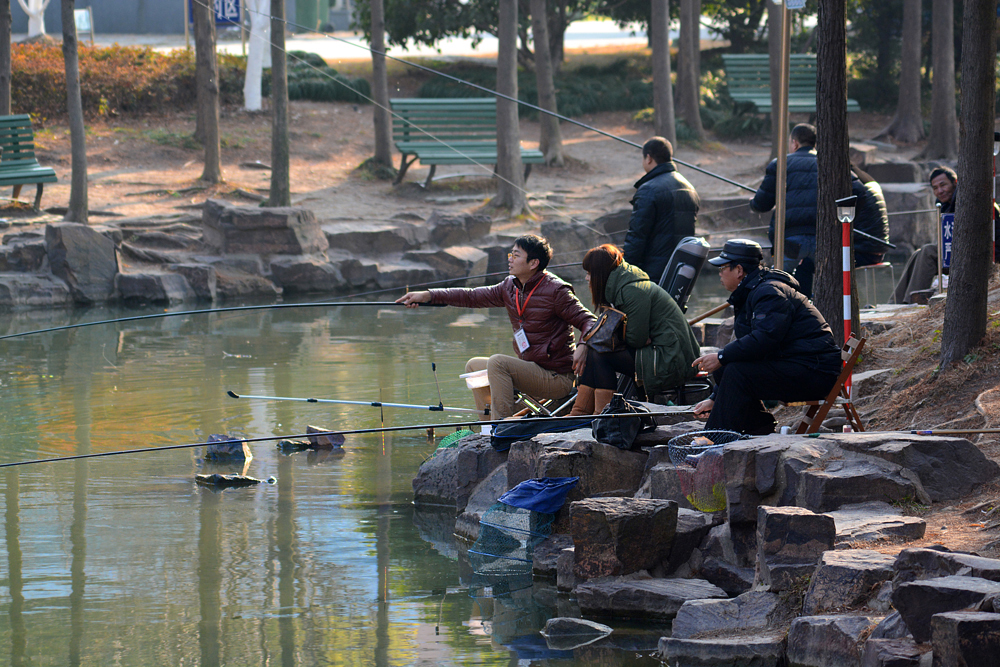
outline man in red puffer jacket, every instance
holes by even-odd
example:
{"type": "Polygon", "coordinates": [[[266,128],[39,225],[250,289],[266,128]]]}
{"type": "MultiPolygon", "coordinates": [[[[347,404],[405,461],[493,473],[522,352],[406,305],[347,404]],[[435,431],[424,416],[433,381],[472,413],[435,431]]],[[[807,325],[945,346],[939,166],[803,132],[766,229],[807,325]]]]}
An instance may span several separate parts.
{"type": "Polygon", "coordinates": [[[413,308],[423,302],[473,308],[506,307],[514,333],[513,346],[517,356],[496,354],[489,357],[475,357],[466,364],[466,372],[488,370],[489,386],[473,390],[478,410],[490,407],[489,419],[505,419],[514,413],[515,389],[536,398],[560,398],[570,393],[575,377],[573,372],[576,350],[573,327],[585,333],[596,320],[577,298],[571,285],[545,270],[552,256],[552,251],[546,239],[535,235],[525,235],[516,239],[508,258],[509,277],[490,287],[437,289],[407,293],[396,302],[413,308]]]}

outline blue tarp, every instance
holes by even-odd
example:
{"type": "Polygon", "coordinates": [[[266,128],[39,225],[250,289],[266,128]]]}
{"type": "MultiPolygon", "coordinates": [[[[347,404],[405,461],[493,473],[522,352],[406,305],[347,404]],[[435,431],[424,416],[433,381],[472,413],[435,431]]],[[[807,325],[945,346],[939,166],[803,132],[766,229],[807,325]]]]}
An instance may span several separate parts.
{"type": "Polygon", "coordinates": [[[498,501],[511,506],[533,511],[551,514],[555,514],[563,506],[567,494],[578,481],[580,477],[569,477],[549,478],[542,478],[525,480],[502,495],[498,501]]]}

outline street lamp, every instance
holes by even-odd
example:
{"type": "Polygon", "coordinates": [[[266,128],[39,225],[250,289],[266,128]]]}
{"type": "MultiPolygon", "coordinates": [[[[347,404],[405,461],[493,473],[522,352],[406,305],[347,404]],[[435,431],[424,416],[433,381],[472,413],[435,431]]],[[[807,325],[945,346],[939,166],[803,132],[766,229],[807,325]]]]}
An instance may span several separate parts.
{"type": "Polygon", "coordinates": [[[845,223],[849,223],[853,222],[855,215],[857,196],[852,195],[852,196],[836,200],[837,216],[840,222],[845,223]]]}

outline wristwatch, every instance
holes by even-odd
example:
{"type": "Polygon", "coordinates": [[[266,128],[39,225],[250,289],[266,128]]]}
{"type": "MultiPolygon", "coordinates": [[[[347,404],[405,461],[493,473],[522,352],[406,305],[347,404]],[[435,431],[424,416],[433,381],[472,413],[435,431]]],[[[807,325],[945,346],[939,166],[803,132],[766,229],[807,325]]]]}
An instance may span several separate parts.
{"type": "Polygon", "coordinates": [[[717,359],[720,364],[724,364],[723,357],[723,350],[720,350],[717,354],[717,359]]]}

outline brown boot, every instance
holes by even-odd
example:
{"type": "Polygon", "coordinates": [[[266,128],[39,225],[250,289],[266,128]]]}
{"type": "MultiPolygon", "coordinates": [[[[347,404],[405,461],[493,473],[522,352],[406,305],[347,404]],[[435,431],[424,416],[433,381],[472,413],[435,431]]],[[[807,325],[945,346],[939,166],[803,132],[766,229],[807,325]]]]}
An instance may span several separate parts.
{"type": "Polygon", "coordinates": [[[611,401],[615,393],[615,391],[611,389],[594,389],[594,414],[600,414],[611,401]]]}
{"type": "Polygon", "coordinates": [[[595,390],[591,387],[582,385],[578,387],[577,396],[571,411],[568,416],[575,416],[590,415],[594,414],[595,400],[595,390]]]}

